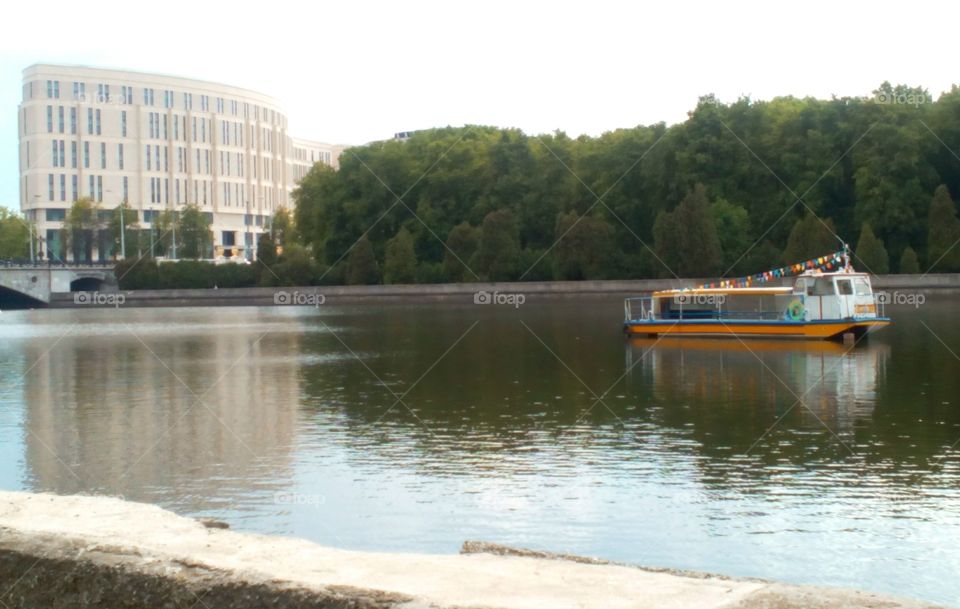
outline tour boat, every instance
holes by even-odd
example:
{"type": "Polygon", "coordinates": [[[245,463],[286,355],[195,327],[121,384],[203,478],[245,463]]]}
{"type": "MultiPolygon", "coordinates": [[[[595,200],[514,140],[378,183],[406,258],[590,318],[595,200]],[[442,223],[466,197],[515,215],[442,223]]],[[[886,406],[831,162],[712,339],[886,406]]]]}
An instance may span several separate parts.
{"type": "Polygon", "coordinates": [[[632,336],[732,336],[819,339],[837,339],[849,334],[858,338],[867,332],[887,326],[892,320],[884,316],[883,303],[873,291],[869,274],[854,271],[846,246],[843,251],[744,278],[720,281],[697,287],[656,291],[649,296],[626,298],[624,332],[632,336]],[[762,287],[757,285],[796,273],[800,273],[793,287],[762,287]]]}

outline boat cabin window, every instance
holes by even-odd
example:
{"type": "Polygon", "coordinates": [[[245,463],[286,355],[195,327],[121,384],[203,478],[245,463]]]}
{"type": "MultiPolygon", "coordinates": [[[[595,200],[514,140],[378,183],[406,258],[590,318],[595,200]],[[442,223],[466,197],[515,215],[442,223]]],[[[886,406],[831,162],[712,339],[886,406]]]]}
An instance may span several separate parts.
{"type": "Polygon", "coordinates": [[[831,280],[827,278],[817,278],[813,283],[813,288],[812,292],[808,290],[807,294],[814,296],[830,296],[834,295],[834,289],[831,280]]]}
{"type": "Polygon", "coordinates": [[[861,296],[870,296],[872,292],[870,284],[863,278],[857,278],[854,280],[854,284],[856,295],[861,296]]]}
{"type": "Polygon", "coordinates": [[[839,295],[853,295],[854,292],[853,287],[852,280],[848,279],[837,279],[836,281],[839,295]]]}

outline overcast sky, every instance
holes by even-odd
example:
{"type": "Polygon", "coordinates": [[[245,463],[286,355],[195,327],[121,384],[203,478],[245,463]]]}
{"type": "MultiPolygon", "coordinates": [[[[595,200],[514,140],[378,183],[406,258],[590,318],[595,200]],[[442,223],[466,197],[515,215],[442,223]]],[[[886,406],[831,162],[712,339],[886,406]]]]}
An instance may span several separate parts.
{"type": "Polygon", "coordinates": [[[287,109],[292,134],[322,141],[355,144],[391,137],[393,132],[466,123],[518,127],[531,134],[560,129],[573,136],[662,121],[682,122],[700,95],[713,93],[724,102],[740,97],[867,95],[883,81],[924,86],[935,96],[960,80],[956,30],[960,9],[950,2],[659,2],[481,2],[235,1],[231,2],[166,0],[159,2],[49,0],[6,4],[0,34],[0,97],[4,117],[0,124],[0,205],[18,207],[17,114],[23,68],[37,62],[78,64],[158,72],[222,82],[258,90],[280,99],[287,109]]]}

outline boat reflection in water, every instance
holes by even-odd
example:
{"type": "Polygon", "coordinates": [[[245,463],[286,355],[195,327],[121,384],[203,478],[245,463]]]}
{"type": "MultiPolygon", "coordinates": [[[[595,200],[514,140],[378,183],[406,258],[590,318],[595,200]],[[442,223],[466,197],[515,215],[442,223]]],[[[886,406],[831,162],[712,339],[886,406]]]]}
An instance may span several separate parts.
{"type": "Polygon", "coordinates": [[[878,386],[882,386],[890,351],[889,344],[864,342],[854,345],[824,341],[804,342],[789,340],[730,340],[664,337],[659,340],[652,338],[630,338],[626,345],[627,380],[635,390],[646,394],[654,403],[736,409],[767,410],[772,417],[768,423],[790,414],[799,417],[800,427],[826,428],[840,435],[852,431],[857,419],[872,416],[877,399],[878,386]]]}

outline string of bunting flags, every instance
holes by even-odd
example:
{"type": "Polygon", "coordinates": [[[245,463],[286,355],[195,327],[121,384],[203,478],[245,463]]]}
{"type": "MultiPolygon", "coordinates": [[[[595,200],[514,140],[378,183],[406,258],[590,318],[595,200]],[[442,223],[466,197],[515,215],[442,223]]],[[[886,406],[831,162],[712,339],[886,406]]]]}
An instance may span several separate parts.
{"type": "Polygon", "coordinates": [[[841,269],[845,264],[846,249],[808,260],[769,270],[765,272],[743,277],[712,282],[698,286],[699,289],[748,287],[769,282],[769,281],[798,274],[808,270],[820,270],[831,271],[841,269]]]}

